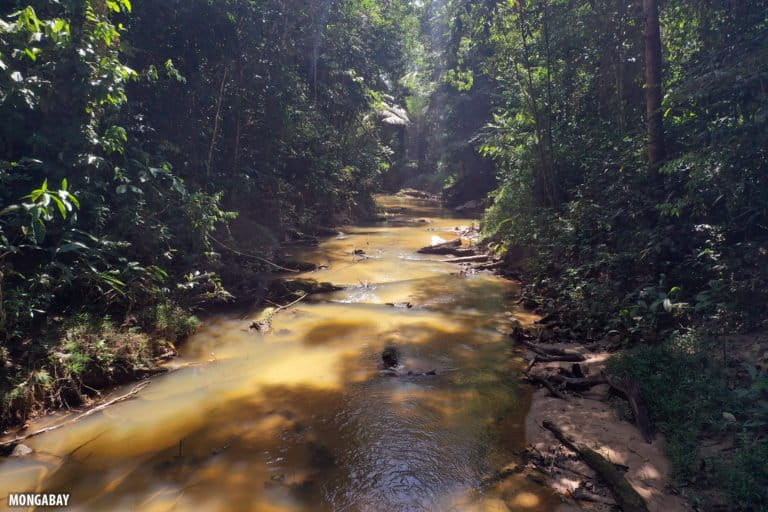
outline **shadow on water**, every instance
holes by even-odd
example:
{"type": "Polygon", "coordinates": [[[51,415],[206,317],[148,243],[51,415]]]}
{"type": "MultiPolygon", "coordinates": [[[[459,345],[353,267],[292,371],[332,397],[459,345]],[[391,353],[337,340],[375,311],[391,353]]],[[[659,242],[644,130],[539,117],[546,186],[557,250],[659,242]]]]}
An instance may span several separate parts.
{"type": "MultiPolygon", "coordinates": [[[[369,243],[383,258],[350,269],[339,264],[347,247],[332,239],[317,250],[334,260],[328,279],[366,275],[388,279],[323,296],[317,302],[303,303],[274,317],[273,334],[264,337],[247,329],[247,323],[234,316],[213,317],[188,343],[178,361],[179,370],[154,380],[137,398],[67,428],[33,440],[34,457],[0,463],[0,495],[24,487],[72,493],[76,510],[315,511],[412,511],[551,510],[557,502],[548,491],[529,482],[510,480],[504,488],[479,491],[482,478],[515,459],[525,442],[524,422],[531,396],[519,383],[520,360],[515,358],[502,331],[509,325],[508,296],[515,293],[514,285],[489,275],[457,277],[456,268],[434,260],[402,261],[400,254],[417,248],[432,236],[422,227],[387,228],[370,239],[353,233],[343,244],[369,243]],[[401,354],[396,376],[381,370],[381,352],[387,345],[395,345],[401,354]],[[411,308],[386,304],[408,301],[411,308]]],[[[438,228],[459,221],[435,220],[438,228]]],[[[416,209],[434,213],[434,205],[416,209]]]]}

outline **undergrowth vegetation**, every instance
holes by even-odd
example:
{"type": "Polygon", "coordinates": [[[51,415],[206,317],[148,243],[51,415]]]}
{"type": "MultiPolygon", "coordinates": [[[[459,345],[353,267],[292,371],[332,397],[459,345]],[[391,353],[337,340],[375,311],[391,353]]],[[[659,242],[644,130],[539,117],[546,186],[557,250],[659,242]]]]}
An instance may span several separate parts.
{"type": "MultiPolygon", "coordinates": [[[[768,452],[768,440],[762,434],[768,424],[768,402],[763,398],[768,386],[768,373],[734,358],[730,360],[716,340],[692,331],[674,334],[659,344],[638,346],[613,358],[607,370],[618,375],[628,374],[637,378],[655,424],[666,437],[666,448],[674,466],[678,485],[685,487],[697,482],[701,486],[722,487],[728,495],[728,503],[740,508],[761,510],[768,506],[768,489],[764,484],[768,479],[768,468],[765,463],[768,452]],[[719,444],[728,447],[727,456],[715,451],[708,454],[702,446],[719,444]],[[746,387],[735,386],[731,383],[742,378],[746,387]]],[[[695,504],[706,507],[707,500],[692,495],[695,504]]]]}
{"type": "Polygon", "coordinates": [[[404,0],[324,2],[270,0],[135,2],[128,0],[13,0],[0,6],[0,308],[2,428],[50,405],[71,405],[100,387],[151,366],[165,342],[175,343],[195,330],[194,310],[233,298],[254,300],[263,290],[271,256],[280,243],[373,211],[372,194],[402,151],[401,134],[408,117],[398,105],[404,94],[398,80],[404,73],[415,23],[412,4],[404,0]],[[86,319],[71,328],[67,322],[84,314],[92,320],[109,316],[113,321],[98,326],[86,319]]]}
{"type": "Polygon", "coordinates": [[[616,368],[637,376],[651,400],[651,412],[670,438],[669,449],[681,481],[716,470],[734,509],[757,510],[765,507],[766,467],[756,468],[754,454],[765,453],[765,373],[755,370],[755,359],[743,359],[737,372],[732,359],[716,357],[728,334],[763,332],[766,327],[768,272],[768,12],[767,2],[655,1],[638,2],[537,0],[526,2],[475,2],[455,0],[431,5],[434,20],[445,28],[424,44],[431,50],[433,105],[443,113],[428,118],[434,169],[453,169],[452,182],[486,182],[486,167],[462,165],[461,151],[484,156],[495,164],[497,182],[482,224],[485,234],[499,253],[518,253],[519,247],[534,255],[527,263],[527,296],[545,313],[554,313],[578,340],[601,342],[615,349],[637,347],[616,362],[616,368]],[[725,426],[737,441],[728,461],[701,470],[696,448],[702,437],[725,426]],[[464,106],[474,103],[483,122],[455,120],[464,106]],[[721,414],[731,414],[736,419],[728,424],[721,414]],[[706,349],[695,337],[709,340],[706,349]],[[763,404],[748,411],[749,402],[763,404]]]}

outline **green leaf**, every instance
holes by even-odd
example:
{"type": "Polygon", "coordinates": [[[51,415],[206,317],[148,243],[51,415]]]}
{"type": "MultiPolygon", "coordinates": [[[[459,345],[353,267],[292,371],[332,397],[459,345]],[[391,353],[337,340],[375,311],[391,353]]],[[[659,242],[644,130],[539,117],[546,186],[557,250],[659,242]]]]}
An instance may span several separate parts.
{"type": "Polygon", "coordinates": [[[42,244],[45,239],[47,233],[44,221],[39,218],[32,221],[32,228],[33,240],[37,245],[42,244]]]}
{"type": "Polygon", "coordinates": [[[56,251],[57,254],[60,254],[72,252],[79,252],[90,249],[84,244],[80,242],[70,242],[59,247],[56,251]]]}
{"type": "Polygon", "coordinates": [[[53,200],[59,210],[60,214],[61,214],[62,218],[66,219],[67,217],[67,209],[63,201],[58,197],[52,195],[46,195],[52,200],[53,200]]]}
{"type": "Polygon", "coordinates": [[[20,210],[21,206],[17,204],[18,205],[11,205],[7,207],[2,210],[0,210],[0,216],[3,216],[14,212],[20,210]]]}

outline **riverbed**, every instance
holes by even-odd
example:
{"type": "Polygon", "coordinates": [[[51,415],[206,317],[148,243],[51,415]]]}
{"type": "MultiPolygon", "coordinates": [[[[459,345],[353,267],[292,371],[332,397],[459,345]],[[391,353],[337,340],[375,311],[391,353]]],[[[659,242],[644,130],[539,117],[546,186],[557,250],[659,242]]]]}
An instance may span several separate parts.
{"type": "MultiPolygon", "coordinates": [[[[456,218],[432,201],[386,195],[377,200],[390,215],[384,221],[348,227],[314,247],[293,249],[286,257],[316,263],[321,269],[294,276],[342,285],[344,290],[308,298],[274,316],[269,334],[248,327],[259,310],[210,317],[169,365],[171,372],[153,379],[136,397],[66,427],[28,440],[31,455],[0,462],[0,498],[13,491],[71,492],[71,510],[212,511],[552,511],[559,502],[547,488],[516,474],[488,490],[480,482],[503,466],[516,462],[525,446],[525,419],[530,406],[530,391],[519,381],[522,365],[506,337],[512,321],[529,322],[533,319],[513,305],[517,285],[491,274],[467,272],[439,256],[417,254],[419,247],[456,238],[474,220],[456,218]],[[380,354],[391,345],[401,354],[396,370],[384,370],[380,354]]],[[[32,429],[61,419],[47,418],[32,429]]]]}

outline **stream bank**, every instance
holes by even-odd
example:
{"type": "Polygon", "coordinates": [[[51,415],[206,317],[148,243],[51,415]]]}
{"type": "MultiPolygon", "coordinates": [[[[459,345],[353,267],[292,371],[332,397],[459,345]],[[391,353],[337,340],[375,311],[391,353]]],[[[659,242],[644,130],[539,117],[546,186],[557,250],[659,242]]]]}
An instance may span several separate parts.
{"type": "MultiPolygon", "coordinates": [[[[272,316],[268,333],[250,326],[262,310],[211,316],[166,366],[170,369],[126,400],[66,426],[25,441],[31,452],[0,462],[0,495],[27,489],[65,489],[77,497],[80,510],[142,509],[331,511],[340,509],[409,511],[414,510],[554,510],[561,500],[541,483],[539,472],[514,471],[496,485],[491,477],[510,464],[520,467],[524,463],[526,414],[530,405],[530,390],[518,381],[525,362],[512,352],[506,335],[512,322],[528,314],[512,303],[518,291],[516,284],[483,271],[466,271],[449,262],[445,255],[417,253],[423,246],[459,238],[473,220],[457,218],[429,199],[382,197],[379,201],[392,215],[379,222],[349,227],[315,247],[289,247],[284,258],[313,263],[315,270],[291,274],[290,279],[314,279],[344,288],[313,295],[272,316]],[[387,346],[396,346],[399,352],[395,374],[382,366],[381,355],[387,346]]],[[[43,421],[31,424],[30,430],[44,426],[43,421]]],[[[130,388],[116,391],[116,396],[130,392],[130,388]]]]}

